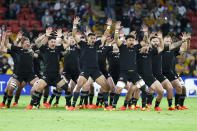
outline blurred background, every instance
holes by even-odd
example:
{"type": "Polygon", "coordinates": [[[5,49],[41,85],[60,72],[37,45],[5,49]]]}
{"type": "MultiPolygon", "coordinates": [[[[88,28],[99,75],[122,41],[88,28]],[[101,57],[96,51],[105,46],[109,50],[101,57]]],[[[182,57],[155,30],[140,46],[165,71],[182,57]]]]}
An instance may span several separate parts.
{"type": "MultiPolygon", "coordinates": [[[[96,34],[102,34],[102,33],[106,27],[105,22],[108,17],[112,18],[114,22],[117,21],[122,21],[122,25],[124,26],[123,30],[125,34],[129,34],[129,32],[135,30],[139,31],[142,24],[148,25],[150,31],[157,31],[161,30],[164,36],[168,34],[172,36],[174,41],[177,41],[182,32],[188,32],[192,34],[191,45],[191,49],[188,53],[183,56],[178,56],[176,63],[176,70],[180,76],[197,76],[197,51],[194,49],[197,49],[197,11],[196,13],[197,5],[197,0],[0,0],[0,26],[4,32],[7,28],[13,32],[10,36],[10,42],[13,42],[16,38],[16,33],[20,30],[24,32],[24,36],[29,37],[32,43],[33,43],[38,34],[43,32],[46,27],[50,26],[54,28],[54,29],[61,28],[65,31],[68,31],[72,29],[72,23],[75,16],[79,16],[81,18],[80,29],[83,32],[88,25],[96,34]]],[[[0,74],[12,74],[13,64],[13,60],[9,54],[5,54],[0,51],[0,74]]],[[[113,24],[112,30],[113,32],[114,26],[113,24]]]]}

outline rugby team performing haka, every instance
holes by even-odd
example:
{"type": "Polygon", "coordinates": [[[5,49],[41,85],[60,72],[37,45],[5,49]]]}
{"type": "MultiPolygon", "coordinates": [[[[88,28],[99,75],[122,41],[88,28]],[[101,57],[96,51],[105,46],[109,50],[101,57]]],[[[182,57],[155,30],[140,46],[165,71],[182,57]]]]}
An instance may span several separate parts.
{"type": "Polygon", "coordinates": [[[58,107],[60,97],[63,91],[65,94],[65,109],[71,111],[81,109],[95,109],[104,107],[105,111],[126,110],[135,110],[141,107],[141,111],[149,111],[156,91],[157,94],[156,100],[154,106],[154,111],[162,111],[159,105],[164,95],[164,88],[167,92],[168,110],[179,110],[188,109],[184,104],[186,93],[186,89],[182,80],[176,72],[175,67],[176,56],[181,55],[189,50],[191,35],[183,32],[179,41],[174,41],[170,35],[163,36],[161,32],[150,32],[147,26],[143,25],[140,31],[132,31],[129,35],[125,35],[122,30],[121,22],[115,22],[115,33],[111,33],[112,20],[109,18],[106,23],[107,27],[103,35],[94,34],[88,27],[84,33],[77,29],[80,22],[80,18],[76,17],[73,22],[73,27],[72,32],[63,32],[61,28],[55,31],[50,27],[46,29],[46,33],[40,34],[33,44],[27,37],[23,36],[22,32],[18,32],[17,37],[13,45],[9,39],[10,31],[1,32],[0,44],[0,50],[11,55],[14,61],[14,68],[12,77],[9,80],[5,90],[2,103],[0,104],[0,108],[10,108],[15,90],[15,99],[12,107],[17,107],[22,88],[27,85],[31,85],[31,100],[25,109],[30,111],[33,107],[42,108],[50,108],[55,97],[57,101],[52,105],[58,107]],[[122,108],[115,109],[121,93],[123,89],[128,90],[122,108]],[[101,87],[97,97],[96,104],[93,104],[94,92],[94,81],[101,87]],[[50,86],[56,87],[53,91],[49,101],[47,102],[50,86]],[[42,61],[44,65],[44,70],[42,76],[40,73],[40,62],[42,61]],[[63,66],[63,70],[60,74],[60,62],[62,58],[64,59],[63,66]],[[137,107],[137,103],[141,93],[142,105],[137,107]],[[173,87],[176,91],[173,104],[173,87]],[[43,104],[41,104],[41,100],[42,94],[44,97],[43,104]],[[80,95],[80,101],[78,105],[77,101],[80,95]]]}

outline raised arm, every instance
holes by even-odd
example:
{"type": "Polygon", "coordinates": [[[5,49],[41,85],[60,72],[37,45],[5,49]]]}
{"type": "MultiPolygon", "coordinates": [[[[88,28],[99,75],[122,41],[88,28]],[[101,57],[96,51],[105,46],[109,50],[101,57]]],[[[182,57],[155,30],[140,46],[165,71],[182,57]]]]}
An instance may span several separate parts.
{"type": "Polygon", "coordinates": [[[180,54],[182,52],[187,52],[188,51],[190,47],[190,43],[191,35],[189,34],[183,33],[182,36],[182,41],[186,41],[184,42],[183,42],[180,48],[180,52],[179,50],[180,54]]]}
{"type": "Polygon", "coordinates": [[[176,48],[181,46],[183,43],[187,43],[187,34],[186,33],[182,33],[182,40],[181,40],[170,45],[169,46],[169,50],[172,50],[176,48]]]}
{"type": "Polygon", "coordinates": [[[80,18],[79,17],[75,17],[73,22],[73,26],[72,33],[73,37],[77,44],[78,43],[80,42],[80,38],[78,38],[76,34],[77,34],[77,25],[79,24],[80,20],[80,18]]]}
{"type": "Polygon", "coordinates": [[[43,45],[42,41],[46,38],[50,37],[52,32],[52,28],[50,27],[46,29],[46,33],[43,35],[37,38],[35,42],[37,48],[39,48],[43,45]]]}
{"type": "Polygon", "coordinates": [[[162,52],[164,49],[164,44],[162,32],[159,31],[157,34],[157,36],[159,40],[158,53],[162,52]]]}
{"type": "Polygon", "coordinates": [[[9,42],[9,35],[7,35],[11,32],[10,31],[6,31],[2,36],[2,42],[3,44],[2,45],[6,48],[11,49],[11,45],[12,46],[9,42]]]}
{"type": "Polygon", "coordinates": [[[114,38],[116,43],[118,47],[121,46],[122,43],[119,39],[119,32],[122,27],[121,28],[121,23],[122,22],[118,21],[115,26],[115,34],[114,38]]]}
{"type": "Polygon", "coordinates": [[[23,32],[21,31],[20,30],[17,34],[17,37],[15,41],[14,40],[14,45],[17,46],[20,42],[23,36],[23,32]]]}

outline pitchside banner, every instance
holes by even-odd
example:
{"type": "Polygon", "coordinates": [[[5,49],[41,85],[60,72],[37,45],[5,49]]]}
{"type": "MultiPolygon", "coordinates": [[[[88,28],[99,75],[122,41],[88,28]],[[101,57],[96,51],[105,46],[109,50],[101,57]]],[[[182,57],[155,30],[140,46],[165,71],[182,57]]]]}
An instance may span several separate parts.
{"type": "MultiPolygon", "coordinates": [[[[187,91],[187,97],[197,97],[197,77],[182,77],[183,80],[185,84],[187,91]]],[[[9,79],[12,76],[8,75],[0,75],[0,95],[3,95],[3,93],[7,85],[7,83],[9,79]]],[[[22,91],[21,94],[22,95],[30,95],[30,92],[31,88],[28,84],[28,86],[25,86],[22,91]]],[[[98,84],[94,83],[95,91],[95,95],[97,95],[100,89],[100,86],[98,84]]],[[[124,95],[127,93],[127,90],[124,89],[121,94],[124,95]]],[[[50,90],[50,95],[51,93],[55,87],[51,87],[50,90]]],[[[166,95],[166,90],[165,92],[165,97],[166,95]]]]}

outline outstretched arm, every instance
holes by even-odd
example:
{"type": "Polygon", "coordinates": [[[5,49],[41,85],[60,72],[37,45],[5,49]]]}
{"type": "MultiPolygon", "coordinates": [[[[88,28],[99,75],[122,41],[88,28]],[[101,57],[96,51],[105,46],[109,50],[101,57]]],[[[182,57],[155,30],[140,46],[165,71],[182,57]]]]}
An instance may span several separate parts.
{"type": "Polygon", "coordinates": [[[80,20],[80,18],[79,17],[75,17],[73,22],[73,26],[72,33],[73,37],[76,42],[76,43],[80,42],[80,38],[78,38],[76,34],[77,34],[77,25],[79,24],[80,20]]]}
{"type": "Polygon", "coordinates": [[[159,40],[158,53],[162,52],[164,49],[164,44],[162,32],[159,31],[157,34],[159,40]]]}
{"type": "Polygon", "coordinates": [[[43,45],[42,41],[47,38],[50,37],[52,30],[52,28],[50,27],[46,29],[46,33],[38,38],[36,39],[35,43],[37,48],[39,48],[43,45]]]}
{"type": "Polygon", "coordinates": [[[118,47],[121,46],[122,43],[119,39],[119,32],[121,28],[121,23],[122,22],[118,21],[115,26],[115,34],[114,38],[116,43],[118,47]]]}

